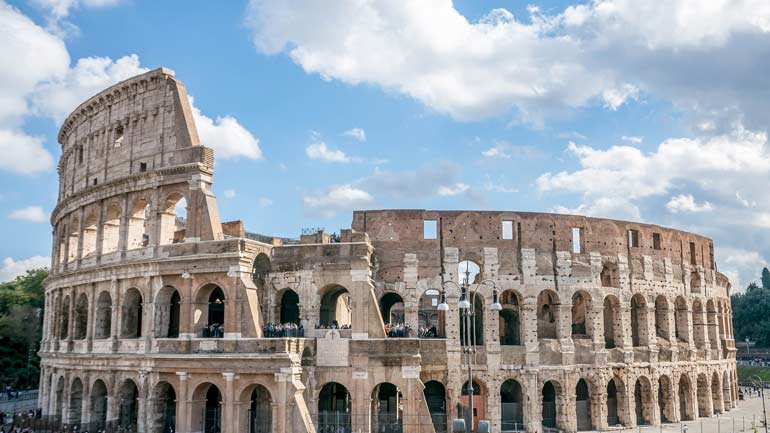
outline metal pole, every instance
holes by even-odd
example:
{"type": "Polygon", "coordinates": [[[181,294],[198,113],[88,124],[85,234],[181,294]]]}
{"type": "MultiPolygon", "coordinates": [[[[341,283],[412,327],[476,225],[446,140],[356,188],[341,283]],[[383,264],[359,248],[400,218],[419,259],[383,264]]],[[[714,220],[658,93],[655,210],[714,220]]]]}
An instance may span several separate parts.
{"type": "MultiPolygon", "coordinates": [[[[474,429],[473,420],[473,411],[474,407],[473,398],[473,391],[472,372],[470,346],[470,336],[469,332],[473,332],[470,329],[470,308],[466,313],[466,331],[465,335],[466,339],[466,343],[468,372],[468,379],[467,386],[468,384],[469,404],[470,408],[469,413],[469,427],[468,432],[473,433],[474,429]]],[[[471,302],[471,307],[473,305],[471,302]]]]}

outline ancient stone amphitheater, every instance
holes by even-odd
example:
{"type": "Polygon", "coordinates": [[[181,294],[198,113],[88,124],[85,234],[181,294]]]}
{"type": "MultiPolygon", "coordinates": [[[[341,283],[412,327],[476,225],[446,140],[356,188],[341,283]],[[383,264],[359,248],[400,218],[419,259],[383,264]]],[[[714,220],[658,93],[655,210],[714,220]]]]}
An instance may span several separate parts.
{"type": "Polygon", "coordinates": [[[264,432],[447,432],[455,418],[469,417],[469,392],[474,396],[473,423],[489,419],[492,431],[570,432],[688,420],[728,411],[737,404],[737,383],[728,278],[716,271],[712,241],[702,236],[646,224],[563,215],[501,211],[378,210],[353,212],[351,227],[331,236],[322,230],[307,230],[296,240],[247,233],[240,221],[221,222],[212,190],[214,153],[199,141],[185,89],[170,70],[160,68],[112,86],[81,104],[65,121],[58,136],[62,147],[58,203],[51,217],[54,238],[52,272],[47,280],[40,402],[46,417],[78,431],[199,432],[251,433],[264,432]],[[467,276],[473,323],[460,326],[460,285],[467,276]],[[287,330],[265,329],[269,323],[296,324],[287,330]],[[400,332],[397,323],[409,324],[412,333],[400,332]],[[472,386],[468,386],[468,363],[472,364],[472,386]]]}

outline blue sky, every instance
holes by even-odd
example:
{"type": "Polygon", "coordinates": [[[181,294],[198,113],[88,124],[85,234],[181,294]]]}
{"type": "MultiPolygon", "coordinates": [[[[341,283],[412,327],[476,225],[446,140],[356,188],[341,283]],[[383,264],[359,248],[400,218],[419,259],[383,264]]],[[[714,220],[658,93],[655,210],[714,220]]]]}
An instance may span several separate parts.
{"type": "Polygon", "coordinates": [[[58,121],[78,102],[104,86],[143,70],[162,66],[171,67],[193,97],[204,142],[218,153],[214,186],[223,220],[242,219],[249,231],[295,238],[303,227],[324,227],[331,232],[349,226],[353,208],[498,209],[566,212],[644,221],[693,231],[715,238],[719,268],[741,286],[756,278],[770,253],[766,232],[770,222],[770,202],[764,193],[770,171],[766,132],[770,85],[760,72],[770,67],[770,9],[761,1],[694,11],[682,0],[647,6],[624,0],[588,2],[450,1],[438,0],[399,5],[395,2],[239,1],[41,0],[0,2],[0,26],[7,26],[0,49],[3,59],[20,59],[0,65],[0,99],[15,102],[0,112],[0,148],[6,161],[0,164],[0,277],[9,278],[28,267],[44,263],[50,252],[50,226],[46,219],[57,199],[58,121]]]}

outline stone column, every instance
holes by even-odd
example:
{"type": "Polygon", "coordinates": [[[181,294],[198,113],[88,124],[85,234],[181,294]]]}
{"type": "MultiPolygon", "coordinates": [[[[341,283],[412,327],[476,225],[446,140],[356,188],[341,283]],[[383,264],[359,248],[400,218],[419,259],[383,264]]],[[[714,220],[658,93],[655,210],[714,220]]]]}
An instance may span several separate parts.
{"type": "Polygon", "coordinates": [[[110,286],[111,304],[111,309],[110,338],[112,342],[112,352],[116,352],[118,345],[118,339],[120,336],[122,325],[121,321],[122,315],[120,312],[120,292],[119,288],[120,286],[117,279],[113,279],[110,286]]]}
{"type": "Polygon", "coordinates": [[[608,417],[607,408],[607,403],[606,382],[603,377],[600,382],[595,388],[595,393],[591,395],[592,416],[594,425],[597,430],[607,430],[608,428],[607,415],[608,417]]]}
{"type": "Polygon", "coordinates": [[[537,335],[537,327],[536,304],[528,303],[526,302],[520,306],[521,318],[520,326],[521,324],[522,343],[525,347],[526,350],[525,361],[527,365],[537,365],[539,361],[539,345],[537,335]]]}
{"type": "Polygon", "coordinates": [[[185,372],[176,372],[179,382],[177,393],[176,414],[176,432],[191,432],[192,414],[192,398],[188,389],[189,383],[189,373],[185,372]]]}
{"type": "Polygon", "coordinates": [[[75,287],[69,287],[69,291],[70,301],[68,313],[68,329],[66,341],[67,350],[68,352],[72,350],[72,345],[74,330],[74,325],[76,320],[75,316],[76,296],[76,292],[75,287]]]}
{"type": "Polygon", "coordinates": [[[224,407],[222,413],[222,423],[221,428],[223,433],[238,433],[237,423],[235,419],[235,400],[234,381],[236,377],[235,373],[231,372],[225,372],[221,374],[225,378],[224,403],[224,407]]]}
{"type": "Polygon", "coordinates": [[[95,327],[96,305],[96,285],[91,283],[89,290],[89,301],[87,319],[86,337],[87,345],[87,351],[89,354],[92,350],[92,347],[95,327]]]}
{"type": "Polygon", "coordinates": [[[78,237],[78,245],[75,260],[77,268],[80,268],[80,263],[82,258],[82,254],[84,242],[84,230],[83,232],[84,224],[83,220],[84,216],[84,208],[82,207],[77,210],[78,216],[78,225],[77,229],[78,237]]]}
{"type": "Polygon", "coordinates": [[[101,257],[103,249],[104,222],[104,212],[103,203],[102,201],[97,209],[96,234],[96,244],[94,252],[96,256],[96,263],[99,264],[101,263],[101,257]]]}
{"type": "Polygon", "coordinates": [[[139,370],[139,376],[137,406],[137,425],[138,433],[143,433],[148,430],[147,426],[148,404],[150,400],[149,398],[149,370],[139,370]]]}
{"type": "MultiPolygon", "coordinates": [[[[86,374],[85,376],[81,378],[83,385],[83,389],[81,409],[81,425],[87,425],[91,420],[91,390],[90,375],[86,374]]],[[[79,431],[85,430],[82,427],[79,431]]]]}
{"type": "Polygon", "coordinates": [[[556,336],[558,340],[563,364],[574,364],[574,353],[575,352],[574,343],[571,337],[571,305],[567,304],[559,304],[555,306],[556,322],[556,336]]]}
{"type": "Polygon", "coordinates": [[[524,396],[525,401],[524,408],[524,420],[527,432],[538,432],[542,431],[542,391],[538,377],[537,371],[528,371],[522,379],[528,391],[524,396]]]}
{"type": "Polygon", "coordinates": [[[124,194],[121,200],[121,211],[119,231],[118,250],[121,256],[121,259],[125,259],[127,247],[130,217],[131,209],[129,209],[128,195],[124,194]]]}

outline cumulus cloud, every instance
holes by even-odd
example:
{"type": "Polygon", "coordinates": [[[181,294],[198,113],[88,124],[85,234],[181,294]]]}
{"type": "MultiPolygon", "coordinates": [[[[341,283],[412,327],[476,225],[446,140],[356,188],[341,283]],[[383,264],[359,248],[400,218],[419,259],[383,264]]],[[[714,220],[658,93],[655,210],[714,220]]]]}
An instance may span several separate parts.
{"type": "Polygon", "coordinates": [[[28,207],[22,208],[14,210],[9,214],[9,218],[17,220],[27,221],[34,222],[44,222],[48,220],[48,218],[46,214],[40,206],[30,206],[28,207]]]}
{"type": "Polygon", "coordinates": [[[17,174],[30,175],[50,171],[54,165],[53,155],[44,147],[45,138],[41,136],[30,136],[20,131],[6,130],[0,129],[0,152],[3,156],[0,160],[0,168],[17,174]]]}
{"type": "Polygon", "coordinates": [[[459,182],[452,185],[444,186],[445,185],[440,186],[437,190],[437,194],[441,196],[455,196],[459,194],[463,193],[469,190],[470,186],[464,183],[459,182]]]}
{"type": "Polygon", "coordinates": [[[665,204],[668,211],[673,213],[688,212],[711,212],[714,208],[712,204],[707,201],[701,203],[697,203],[694,197],[690,194],[680,194],[673,197],[665,204]]]}
{"type": "Polygon", "coordinates": [[[48,29],[53,32],[63,37],[68,35],[77,34],[78,30],[77,26],[66,20],[72,10],[81,7],[94,7],[98,8],[112,6],[119,4],[123,0],[31,0],[31,3],[47,13],[48,29]]]}
{"type": "Polygon", "coordinates": [[[351,158],[342,151],[337,149],[332,149],[327,146],[325,142],[316,142],[307,146],[305,150],[306,155],[310,158],[328,162],[347,163],[351,161],[351,158]]]}
{"type": "Polygon", "coordinates": [[[7,257],[4,259],[0,268],[0,282],[5,282],[14,280],[18,276],[23,275],[28,270],[42,268],[46,268],[50,266],[51,258],[42,256],[34,256],[25,259],[17,260],[11,257],[7,257]]]}
{"type": "Polygon", "coordinates": [[[200,139],[203,145],[213,148],[217,158],[225,160],[230,159],[236,159],[242,157],[255,160],[262,159],[262,152],[259,144],[259,140],[234,117],[229,115],[219,116],[213,119],[203,114],[199,108],[194,105],[194,98],[190,96],[190,100],[193,116],[200,139]]]}
{"type": "Polygon", "coordinates": [[[365,142],[366,140],[366,134],[364,129],[362,128],[353,128],[344,132],[343,131],[343,135],[352,137],[357,140],[361,142],[365,142]]]}
{"type": "Polygon", "coordinates": [[[642,136],[628,136],[624,135],[620,138],[624,141],[634,144],[640,144],[644,141],[642,136]]]}
{"type": "Polygon", "coordinates": [[[349,211],[366,206],[373,201],[373,197],[367,192],[361,189],[352,186],[348,184],[336,186],[316,195],[305,195],[303,198],[303,205],[306,210],[317,213],[326,218],[332,218],[337,212],[344,211],[349,211]]]}
{"type": "Polygon", "coordinates": [[[448,191],[463,183],[461,177],[462,167],[458,164],[448,161],[437,161],[439,162],[424,165],[412,170],[395,171],[376,169],[372,174],[358,180],[355,184],[379,197],[386,198],[390,200],[415,199],[423,199],[437,195],[439,191],[444,190],[448,191]]]}

